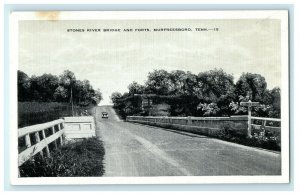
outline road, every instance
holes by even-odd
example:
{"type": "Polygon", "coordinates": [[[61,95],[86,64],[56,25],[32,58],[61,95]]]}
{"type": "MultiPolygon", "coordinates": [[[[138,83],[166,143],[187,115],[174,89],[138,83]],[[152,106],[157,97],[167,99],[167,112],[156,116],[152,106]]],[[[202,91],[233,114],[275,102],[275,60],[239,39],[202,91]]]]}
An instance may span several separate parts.
{"type": "Polygon", "coordinates": [[[96,115],[97,136],[103,140],[106,154],[104,162],[105,170],[105,176],[192,176],[235,175],[281,175],[281,155],[278,153],[257,149],[199,135],[174,130],[129,123],[121,121],[115,113],[111,106],[98,106],[95,111],[96,115]],[[108,112],[110,118],[106,119],[101,119],[101,112],[108,112]]]}

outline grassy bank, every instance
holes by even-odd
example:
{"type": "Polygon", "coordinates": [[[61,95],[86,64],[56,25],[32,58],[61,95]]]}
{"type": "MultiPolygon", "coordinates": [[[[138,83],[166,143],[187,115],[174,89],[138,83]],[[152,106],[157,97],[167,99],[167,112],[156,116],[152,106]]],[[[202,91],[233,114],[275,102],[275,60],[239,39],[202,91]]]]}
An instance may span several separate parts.
{"type": "MultiPolygon", "coordinates": [[[[61,118],[61,117],[72,116],[72,109],[71,105],[67,103],[49,102],[18,102],[18,128],[37,124],[52,121],[61,118]]],[[[84,107],[74,106],[74,113],[77,117],[78,116],[86,110],[90,111],[92,107],[84,107]]]]}
{"type": "Polygon", "coordinates": [[[87,138],[89,139],[80,140],[67,144],[56,150],[51,153],[51,157],[42,157],[38,155],[24,163],[21,167],[19,167],[21,177],[64,177],[97,176],[101,176],[104,174],[104,170],[103,161],[105,152],[102,141],[101,141],[96,138],[87,138]]]}

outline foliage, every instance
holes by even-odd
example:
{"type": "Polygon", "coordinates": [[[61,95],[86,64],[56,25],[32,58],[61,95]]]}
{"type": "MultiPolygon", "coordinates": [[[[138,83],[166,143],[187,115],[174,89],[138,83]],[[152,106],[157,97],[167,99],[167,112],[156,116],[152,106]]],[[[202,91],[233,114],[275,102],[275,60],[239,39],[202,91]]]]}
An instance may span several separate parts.
{"type": "Polygon", "coordinates": [[[124,102],[122,98],[123,98],[121,93],[117,92],[114,92],[110,97],[112,101],[117,114],[122,118],[124,119],[126,117],[125,110],[125,100],[124,102]]]}
{"type": "MultiPolygon", "coordinates": [[[[177,70],[169,72],[165,70],[155,70],[149,73],[147,79],[143,85],[133,82],[128,86],[128,93],[123,94],[116,92],[112,94],[111,98],[118,113],[125,117],[129,115],[151,115],[150,110],[154,110],[155,106],[146,110],[141,109],[143,101],[145,102],[148,98],[138,98],[136,94],[152,95],[150,99],[155,104],[166,104],[170,105],[167,115],[176,116],[230,116],[236,114],[247,114],[247,107],[240,106],[240,102],[251,100],[259,102],[260,106],[253,109],[252,115],[264,117],[280,117],[280,88],[275,88],[269,91],[264,77],[258,74],[247,73],[243,73],[235,84],[233,75],[227,73],[221,69],[208,70],[210,71],[201,72],[197,75],[187,71],[177,70]]],[[[163,112],[155,111],[151,113],[161,113],[163,112]]],[[[167,113],[164,110],[164,115],[167,113]]]]}
{"type": "Polygon", "coordinates": [[[200,103],[197,108],[198,110],[202,110],[204,112],[203,115],[204,116],[216,116],[220,110],[220,109],[217,105],[216,103],[208,103],[210,104],[205,103],[201,104],[203,103],[200,103]]]}
{"type": "Polygon", "coordinates": [[[129,92],[129,94],[133,94],[131,95],[138,94],[143,94],[145,91],[145,87],[141,85],[134,81],[135,82],[133,82],[128,86],[129,92]]]}
{"type": "Polygon", "coordinates": [[[35,157],[28,160],[19,168],[21,177],[67,177],[90,176],[101,176],[104,174],[104,170],[103,161],[105,152],[102,141],[96,138],[90,138],[82,140],[67,144],[56,150],[51,153],[51,157],[46,157],[46,155],[43,159],[40,155],[36,155],[35,157]]]}
{"type": "MultiPolygon", "coordinates": [[[[70,105],[66,103],[52,102],[18,102],[18,128],[47,122],[61,118],[61,117],[72,116],[72,109],[70,105]]],[[[91,114],[91,110],[92,106],[88,107],[84,107],[74,106],[74,113],[76,116],[80,115],[84,112],[82,111],[88,110],[91,114]]]]}
{"type": "Polygon", "coordinates": [[[168,95],[170,91],[170,75],[167,71],[163,70],[154,70],[153,72],[149,72],[148,77],[148,79],[145,84],[145,92],[149,94],[155,94],[168,95]]]}
{"type": "Polygon", "coordinates": [[[207,110],[208,108],[208,112],[201,113],[205,116],[227,116],[231,114],[230,109],[227,107],[234,98],[234,85],[233,76],[224,72],[222,69],[216,69],[208,71],[201,73],[199,73],[197,77],[197,87],[196,94],[201,104],[208,105],[207,110]]]}
{"type": "Polygon", "coordinates": [[[65,70],[61,75],[57,76],[50,74],[44,74],[40,76],[36,76],[34,75],[30,77],[23,72],[18,70],[18,101],[21,102],[29,101],[46,102],[69,102],[73,101],[74,104],[83,106],[87,106],[90,104],[95,105],[99,104],[102,99],[102,95],[99,89],[95,90],[93,88],[88,80],[81,81],[76,79],[75,74],[69,70],[65,70]]]}
{"type": "Polygon", "coordinates": [[[268,131],[262,130],[264,131],[254,132],[251,138],[247,137],[243,134],[239,134],[237,131],[233,130],[229,127],[224,127],[223,130],[218,133],[217,137],[220,139],[245,145],[257,147],[271,150],[280,151],[281,149],[281,144],[280,137],[279,135],[275,135],[272,133],[268,131]]]}
{"type": "MultiPolygon", "coordinates": [[[[264,93],[264,101],[259,103],[261,104],[257,107],[252,108],[252,115],[256,116],[267,117],[276,118],[280,118],[281,107],[280,104],[280,89],[276,87],[277,88],[275,88],[271,90],[266,90],[264,93]]],[[[230,102],[229,107],[234,113],[235,114],[247,114],[247,108],[239,105],[239,102],[246,102],[250,100],[250,97],[248,96],[245,97],[241,95],[239,95],[239,99],[237,102],[233,101],[230,102]]]]}
{"type": "Polygon", "coordinates": [[[244,97],[249,96],[248,98],[252,100],[254,102],[265,102],[265,99],[267,91],[267,84],[264,77],[258,74],[247,73],[243,73],[242,75],[237,82],[235,88],[235,93],[239,95],[244,97]]]}
{"type": "Polygon", "coordinates": [[[27,101],[29,99],[30,91],[29,91],[31,83],[30,84],[30,79],[24,72],[20,71],[18,71],[17,78],[18,76],[17,80],[18,84],[18,100],[25,101],[27,101]]]}
{"type": "Polygon", "coordinates": [[[208,71],[201,73],[199,73],[197,78],[198,84],[197,89],[198,87],[197,93],[196,93],[199,99],[204,101],[205,102],[217,102],[228,97],[232,91],[234,87],[233,76],[226,73],[221,69],[216,69],[208,71]]]}

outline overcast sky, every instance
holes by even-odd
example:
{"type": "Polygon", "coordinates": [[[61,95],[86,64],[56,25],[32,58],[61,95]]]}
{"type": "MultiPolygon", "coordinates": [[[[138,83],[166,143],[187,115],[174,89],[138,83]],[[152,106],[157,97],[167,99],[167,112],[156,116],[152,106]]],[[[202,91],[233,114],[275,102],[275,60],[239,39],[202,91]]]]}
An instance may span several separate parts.
{"type": "Polygon", "coordinates": [[[115,91],[123,92],[127,91],[127,86],[133,81],[143,84],[146,79],[148,73],[154,69],[177,70],[190,71],[195,74],[216,68],[221,68],[226,72],[234,75],[235,81],[245,72],[257,73],[263,75],[266,79],[269,89],[280,85],[281,80],[280,37],[280,20],[260,19],[258,20],[179,20],[175,21],[169,20],[146,20],[138,21],[134,20],[100,21],[21,21],[19,27],[19,69],[23,71],[30,76],[48,73],[58,75],[67,69],[73,71],[77,79],[88,79],[95,89],[99,88],[103,94],[104,99],[101,104],[110,104],[109,96],[115,91]],[[67,29],[102,29],[105,28],[118,28],[122,30],[126,28],[150,28],[152,32],[67,32],[67,29]],[[153,32],[153,28],[191,28],[193,32],[153,32]],[[194,28],[219,28],[219,31],[197,32],[194,28]]]}

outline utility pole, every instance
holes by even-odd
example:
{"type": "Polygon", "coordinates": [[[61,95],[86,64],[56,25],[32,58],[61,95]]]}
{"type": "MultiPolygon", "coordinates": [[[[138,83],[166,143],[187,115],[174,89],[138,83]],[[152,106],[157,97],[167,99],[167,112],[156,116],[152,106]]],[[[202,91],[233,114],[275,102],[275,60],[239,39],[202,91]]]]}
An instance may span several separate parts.
{"type": "Polygon", "coordinates": [[[72,86],[71,88],[71,103],[72,111],[72,115],[74,118],[74,112],[73,103],[73,99],[72,90],[72,86]]]}
{"type": "Polygon", "coordinates": [[[248,107],[248,133],[247,133],[250,138],[252,137],[251,132],[251,111],[252,107],[256,107],[259,106],[259,102],[251,102],[251,100],[247,101],[249,102],[240,102],[240,105],[243,106],[248,107]]]}

